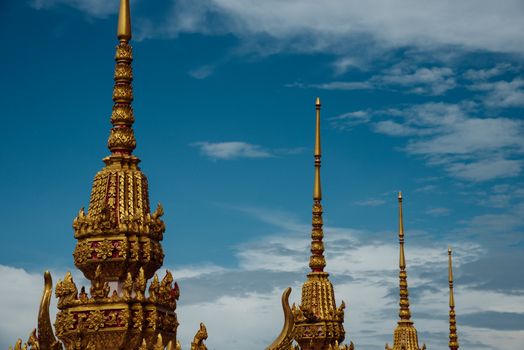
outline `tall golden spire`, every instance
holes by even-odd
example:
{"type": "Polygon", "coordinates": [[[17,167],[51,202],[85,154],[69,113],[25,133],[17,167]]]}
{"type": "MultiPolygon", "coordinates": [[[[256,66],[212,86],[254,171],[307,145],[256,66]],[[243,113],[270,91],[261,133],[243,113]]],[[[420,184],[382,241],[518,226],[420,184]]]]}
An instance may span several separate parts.
{"type": "Polygon", "coordinates": [[[298,342],[302,350],[323,350],[339,348],[338,344],[342,342],[345,336],[343,325],[344,314],[343,310],[345,306],[343,302],[337,309],[333,287],[328,278],[329,274],[323,271],[326,265],[324,254],[323,235],[323,220],[322,216],[323,210],[321,203],[322,198],[320,177],[321,155],[320,130],[320,110],[321,106],[320,99],[316,98],[316,124],[315,135],[314,160],[315,171],[314,180],[311,241],[311,254],[309,264],[311,271],[307,276],[307,281],[303,283],[301,305],[293,310],[295,321],[294,339],[298,342]]]}
{"type": "MultiPolygon", "coordinates": [[[[112,151],[113,155],[130,155],[136,146],[136,142],[132,126],[134,122],[134,116],[131,104],[133,100],[133,93],[132,84],[133,76],[131,62],[132,64],[132,49],[129,43],[132,36],[131,29],[131,22],[129,4],[129,0],[120,0],[120,9],[118,22],[117,37],[119,41],[115,57],[116,63],[114,78],[115,82],[113,93],[113,98],[114,104],[110,122],[113,124],[108,142],[108,148],[112,151]]],[[[110,157],[109,160],[117,160],[119,157],[110,157]]]]}
{"type": "Polygon", "coordinates": [[[400,270],[399,275],[399,284],[400,298],[399,305],[400,307],[399,314],[400,319],[399,323],[407,323],[411,324],[413,322],[410,320],[411,316],[409,306],[409,297],[407,281],[406,263],[405,259],[404,244],[404,227],[403,223],[402,200],[402,194],[401,192],[398,193],[399,213],[399,244],[400,248],[399,259],[399,266],[400,270]]]}
{"type": "Polygon", "coordinates": [[[450,246],[448,249],[448,269],[449,291],[449,309],[450,307],[449,314],[449,346],[450,350],[456,350],[459,348],[457,332],[456,323],[455,304],[454,300],[453,285],[452,257],[452,250],[450,246]]]}
{"type": "Polygon", "coordinates": [[[399,304],[399,320],[394,332],[394,341],[392,349],[386,343],[386,350],[414,350],[425,349],[425,345],[421,348],[419,348],[417,331],[411,320],[408,286],[407,281],[406,262],[404,248],[404,227],[403,223],[402,196],[402,192],[398,192],[399,218],[399,229],[398,233],[399,239],[399,293],[400,297],[399,304]]]}
{"type": "Polygon", "coordinates": [[[117,35],[118,39],[124,41],[128,42],[132,37],[131,26],[131,21],[129,4],[129,0],[124,0],[120,2],[120,7],[118,23],[118,28],[117,35]]]}
{"type": "Polygon", "coordinates": [[[314,159],[315,172],[314,179],[313,202],[312,231],[311,236],[312,240],[311,245],[311,254],[309,265],[313,272],[321,272],[324,270],[326,263],[323,254],[324,250],[323,239],[323,227],[322,211],[323,213],[321,202],[322,196],[320,176],[321,158],[321,148],[320,125],[320,115],[321,103],[319,98],[317,96],[316,103],[316,123],[315,136],[314,159]]]}

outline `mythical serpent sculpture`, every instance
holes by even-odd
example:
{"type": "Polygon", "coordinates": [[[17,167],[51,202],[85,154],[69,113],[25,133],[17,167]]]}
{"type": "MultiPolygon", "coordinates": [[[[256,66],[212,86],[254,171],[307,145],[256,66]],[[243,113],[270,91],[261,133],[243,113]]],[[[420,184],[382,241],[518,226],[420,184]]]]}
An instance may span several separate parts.
{"type": "Polygon", "coordinates": [[[281,332],[277,338],[273,342],[266,350],[288,350],[292,349],[293,336],[294,322],[294,316],[291,309],[289,305],[289,297],[292,289],[288,286],[283,293],[282,298],[282,306],[284,313],[284,324],[281,332]]]}
{"type": "Polygon", "coordinates": [[[207,348],[204,342],[208,337],[207,329],[203,323],[200,323],[200,327],[195,336],[194,339],[191,344],[191,350],[207,350],[207,348]]]}

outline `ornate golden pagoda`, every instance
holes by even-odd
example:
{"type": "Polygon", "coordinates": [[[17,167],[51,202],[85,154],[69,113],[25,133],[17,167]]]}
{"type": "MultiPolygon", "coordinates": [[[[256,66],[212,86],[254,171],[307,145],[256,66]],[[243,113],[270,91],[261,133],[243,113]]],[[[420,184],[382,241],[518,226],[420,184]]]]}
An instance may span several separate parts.
{"type": "Polygon", "coordinates": [[[346,350],[353,349],[353,344],[340,346],[345,337],[345,332],[343,326],[345,305],[343,301],[339,307],[336,306],[333,287],[328,278],[329,274],[324,271],[326,264],[324,255],[322,207],[321,202],[322,196],[320,176],[321,158],[320,125],[320,111],[321,107],[320,98],[316,99],[316,125],[314,154],[315,164],[311,241],[309,266],[312,270],[307,276],[307,281],[303,284],[301,303],[297,308],[294,304],[290,309],[288,299],[292,288],[285,289],[282,298],[282,302],[285,318],[284,326],[280,335],[266,350],[287,350],[291,349],[312,350],[346,350]],[[293,346],[293,341],[299,344],[293,346]]]}
{"type": "MultiPolygon", "coordinates": [[[[131,104],[133,100],[132,75],[131,21],[130,17],[129,0],[121,0],[118,24],[118,44],[116,48],[113,99],[114,103],[111,118],[112,126],[108,142],[111,154],[104,159],[105,166],[94,178],[88,212],[81,209],[73,222],[74,235],[78,242],[73,255],[75,264],[91,282],[88,294],[83,286],[79,291],[70,272],[56,284],[55,293],[58,300],[58,311],[55,323],[56,337],[49,316],[49,306],[52,289],[51,274],[45,272],[45,286],[38,317],[38,331],[34,330],[24,347],[21,340],[16,343],[15,350],[20,350],[29,347],[34,350],[103,350],[137,349],[144,350],[181,349],[177,339],[178,320],[175,312],[180,291],[169,270],[161,280],[155,272],[162,266],[164,256],[161,245],[165,226],[161,218],[163,210],[160,204],[154,212],[150,210],[147,179],[138,166],[140,160],[131,153],[137,147],[133,130],[134,116],[131,104]],[[149,287],[146,293],[149,278],[149,287]]],[[[202,350],[206,348],[203,342],[207,337],[206,327],[202,324],[191,346],[191,350],[202,350]]]]}
{"type": "Polygon", "coordinates": [[[400,305],[399,315],[400,319],[394,333],[394,339],[393,348],[386,344],[386,350],[423,350],[426,348],[425,344],[420,348],[418,344],[418,338],[417,331],[413,324],[409,307],[409,297],[407,280],[406,263],[404,249],[404,230],[403,223],[402,200],[402,194],[400,191],[398,195],[399,211],[399,243],[400,247],[399,266],[400,270],[399,275],[399,292],[400,296],[399,307],[400,305]]]}
{"type": "MultiPolygon", "coordinates": [[[[151,213],[147,179],[138,166],[140,160],[133,154],[136,144],[133,128],[132,49],[129,43],[132,37],[129,0],[120,0],[117,37],[119,41],[116,48],[112,116],[108,147],[112,154],[104,159],[105,167],[97,173],[94,179],[87,214],[82,207],[73,222],[74,236],[78,241],[73,254],[75,265],[91,283],[88,294],[85,287],[78,289],[70,272],[56,284],[55,295],[58,299],[58,311],[53,330],[49,310],[53,287],[50,272],[44,273],[44,289],[38,315],[38,325],[25,344],[20,338],[16,343],[14,350],[126,350],[180,350],[181,346],[177,339],[178,324],[176,309],[180,291],[169,270],[161,280],[155,272],[162,266],[164,256],[161,244],[165,227],[162,220],[163,210],[161,204],[151,213]]],[[[265,350],[354,350],[353,343],[341,345],[345,337],[344,322],[344,301],[337,308],[333,286],[325,269],[322,196],[320,176],[321,157],[320,117],[321,102],[317,97],[314,157],[314,181],[309,271],[303,285],[300,306],[289,306],[290,287],[282,294],[282,305],[284,312],[284,325],[279,337],[265,350]]],[[[400,291],[400,319],[394,333],[394,347],[385,346],[387,350],[425,350],[425,344],[419,349],[417,332],[411,320],[404,249],[404,234],[401,193],[399,193],[400,291]]],[[[449,349],[458,350],[453,292],[452,257],[449,248],[449,286],[450,290],[449,313],[449,349]]],[[[206,327],[202,322],[191,344],[191,350],[208,350],[204,342],[208,336],[206,327]]]]}
{"type": "Polygon", "coordinates": [[[448,269],[449,291],[449,309],[450,307],[449,314],[449,346],[450,350],[456,350],[459,348],[457,330],[456,323],[455,306],[453,288],[453,282],[452,259],[452,250],[450,246],[448,249],[448,269]]]}

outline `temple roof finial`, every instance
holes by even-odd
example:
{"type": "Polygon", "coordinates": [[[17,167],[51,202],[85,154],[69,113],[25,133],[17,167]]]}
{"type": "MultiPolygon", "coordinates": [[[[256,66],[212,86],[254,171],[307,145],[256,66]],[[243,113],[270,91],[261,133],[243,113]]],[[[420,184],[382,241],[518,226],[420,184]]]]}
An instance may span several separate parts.
{"type": "Polygon", "coordinates": [[[400,299],[399,305],[400,307],[399,314],[400,318],[400,322],[411,323],[410,318],[411,316],[409,308],[409,296],[407,282],[407,277],[405,256],[404,247],[404,228],[403,224],[402,197],[402,192],[398,192],[399,214],[399,233],[398,231],[400,248],[399,257],[399,266],[400,270],[399,275],[400,299]]]}
{"type": "Polygon", "coordinates": [[[316,102],[316,120],[315,143],[314,153],[315,161],[315,168],[314,191],[314,197],[313,195],[314,200],[322,200],[322,195],[320,177],[321,155],[321,148],[320,125],[320,109],[321,107],[320,98],[317,97],[316,102]]]}
{"type": "Polygon", "coordinates": [[[118,23],[118,27],[117,36],[119,40],[128,41],[132,38],[131,26],[131,22],[130,11],[129,0],[120,0],[120,6],[118,23]]]}
{"type": "Polygon", "coordinates": [[[322,196],[320,176],[321,159],[320,116],[320,100],[317,96],[316,103],[316,125],[315,136],[314,159],[315,172],[314,179],[314,185],[313,198],[314,202],[313,206],[312,229],[311,256],[309,265],[313,272],[322,272],[326,264],[323,254],[324,250],[323,239],[323,230],[322,207],[321,202],[322,196]]]}
{"type": "Polygon", "coordinates": [[[117,160],[124,156],[131,156],[132,152],[136,147],[136,140],[132,126],[134,122],[134,114],[131,105],[134,98],[132,85],[133,75],[131,63],[132,63],[132,48],[128,41],[131,39],[131,24],[129,0],[120,0],[120,7],[117,36],[119,40],[115,56],[116,64],[114,78],[115,83],[113,93],[113,98],[114,104],[111,119],[113,126],[108,141],[108,147],[111,151],[113,156],[108,158],[109,162],[117,160]]]}
{"type": "Polygon", "coordinates": [[[452,251],[451,247],[448,247],[448,269],[449,291],[449,309],[450,307],[449,314],[449,346],[450,350],[456,350],[459,348],[457,332],[456,323],[455,304],[454,300],[453,285],[452,257],[452,251]]]}

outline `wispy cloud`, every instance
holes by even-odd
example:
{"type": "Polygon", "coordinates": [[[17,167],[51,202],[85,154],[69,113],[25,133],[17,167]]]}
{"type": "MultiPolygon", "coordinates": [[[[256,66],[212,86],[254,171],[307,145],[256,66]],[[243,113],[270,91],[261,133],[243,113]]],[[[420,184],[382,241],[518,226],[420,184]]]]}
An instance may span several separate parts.
{"type": "Polygon", "coordinates": [[[338,128],[343,129],[351,129],[356,126],[370,122],[372,117],[372,112],[365,110],[358,110],[360,111],[349,112],[333,117],[329,119],[331,121],[332,125],[338,128]]]}
{"type": "Polygon", "coordinates": [[[371,78],[380,84],[404,87],[408,87],[409,92],[417,94],[440,95],[444,94],[447,91],[456,87],[453,69],[446,67],[423,67],[413,70],[412,68],[404,67],[396,67],[389,70],[383,75],[371,78]]]}
{"type": "Polygon", "coordinates": [[[331,82],[314,84],[307,84],[298,82],[287,84],[286,87],[307,88],[313,88],[325,90],[363,90],[370,89],[374,88],[370,82],[348,81],[335,81],[331,82]]]}
{"type": "Polygon", "coordinates": [[[439,207],[434,207],[436,208],[431,208],[425,211],[425,213],[431,216],[437,217],[446,216],[450,214],[450,210],[449,208],[439,207]]]}
{"type": "Polygon", "coordinates": [[[385,204],[386,201],[384,199],[374,198],[371,198],[367,199],[355,202],[356,205],[363,206],[379,206],[385,204]]]}
{"type": "MultiPolygon", "coordinates": [[[[364,3],[353,1],[335,0],[323,5],[311,0],[303,0],[283,3],[278,0],[255,1],[221,0],[206,0],[197,2],[189,0],[177,0],[163,9],[165,17],[151,25],[143,25],[139,30],[141,38],[160,37],[175,37],[185,32],[213,35],[232,34],[241,39],[245,49],[267,52],[289,51],[312,52],[330,52],[339,54],[358,53],[363,56],[378,50],[413,46],[425,49],[447,48],[451,47],[466,50],[486,50],[496,52],[522,53],[521,34],[524,30],[519,0],[505,0],[496,4],[488,0],[467,0],[459,3],[450,0],[425,2],[424,6],[412,0],[393,4],[386,0],[377,0],[364,3]]],[[[116,4],[103,0],[34,0],[33,5],[38,8],[46,8],[59,4],[69,5],[93,16],[104,16],[116,10],[116,4]]],[[[352,63],[348,61],[340,61],[338,71],[346,70],[352,63]]]]}
{"type": "Polygon", "coordinates": [[[482,99],[485,104],[490,107],[524,107],[524,79],[516,78],[511,81],[482,82],[471,85],[469,89],[486,92],[486,96],[482,99]]]}
{"type": "MultiPolygon", "coordinates": [[[[375,132],[391,136],[408,138],[407,145],[402,149],[410,154],[424,157],[429,165],[436,166],[443,166],[449,174],[455,177],[471,181],[483,181],[499,178],[513,177],[519,175],[524,165],[524,124],[522,120],[502,117],[494,118],[471,116],[476,113],[466,104],[427,103],[408,107],[403,109],[390,109],[367,112],[365,121],[370,121],[372,128],[375,132]]],[[[337,122],[343,125],[346,119],[351,123],[355,118],[339,118],[337,122]]],[[[345,114],[351,117],[351,113],[345,114]]]]}
{"type": "Polygon", "coordinates": [[[519,2],[515,0],[505,0],[503,6],[486,0],[478,1],[467,0],[458,4],[452,1],[432,1],[422,6],[414,0],[393,5],[385,0],[379,0],[365,3],[337,0],[324,5],[310,0],[305,0],[283,3],[277,0],[270,0],[262,2],[227,0],[208,0],[197,3],[193,1],[176,1],[163,22],[149,32],[144,36],[176,36],[181,32],[196,32],[212,34],[231,33],[251,44],[252,48],[267,49],[269,45],[272,50],[319,51],[347,51],[358,38],[366,41],[369,47],[398,47],[411,46],[424,47],[455,46],[465,49],[504,52],[521,52],[520,35],[524,28],[521,20],[519,2]],[[207,22],[206,17],[215,19],[207,22]],[[309,40],[301,40],[302,35],[309,40]]]}
{"type": "Polygon", "coordinates": [[[499,63],[493,67],[484,69],[467,69],[463,74],[463,78],[474,81],[483,81],[494,77],[499,76],[509,71],[515,70],[511,64],[507,63],[499,63]]]}
{"type": "MultiPolygon", "coordinates": [[[[181,287],[181,297],[177,311],[180,320],[179,335],[182,344],[189,344],[200,322],[205,322],[210,334],[207,346],[217,349],[231,349],[262,348],[268,345],[279,332],[283,319],[280,303],[281,291],[290,284],[294,290],[290,301],[300,300],[300,287],[307,273],[308,243],[307,225],[286,214],[271,209],[249,208],[245,212],[272,225],[279,232],[237,246],[235,258],[238,262],[238,267],[228,268],[213,265],[195,266],[182,266],[173,272],[181,287]],[[232,345],[230,334],[231,328],[245,335],[232,345]],[[224,317],[232,321],[224,324],[224,317]],[[279,219],[269,220],[272,216],[279,219]]],[[[331,273],[338,303],[344,299],[352,312],[347,313],[345,325],[350,339],[362,349],[372,349],[383,345],[385,339],[391,339],[396,319],[398,280],[398,244],[393,237],[384,239],[383,235],[346,228],[326,226],[327,270],[331,273]]],[[[472,346],[474,340],[480,346],[493,350],[500,346],[513,345],[519,338],[518,332],[507,338],[503,335],[516,331],[509,320],[521,319],[524,309],[514,305],[524,305],[524,296],[479,288],[478,281],[489,277],[474,273],[475,278],[466,283],[461,280],[463,266],[476,266],[475,262],[485,256],[485,251],[478,245],[455,241],[456,300],[459,314],[466,322],[460,329],[463,346],[472,346]],[[488,314],[507,323],[494,323],[485,317],[481,323],[467,322],[472,316],[488,314]],[[475,337],[479,326],[491,333],[491,339],[475,337]],[[490,341],[494,337],[498,339],[496,346],[490,341]]],[[[412,309],[421,337],[435,348],[446,347],[447,336],[436,329],[446,329],[447,299],[446,268],[447,264],[445,244],[421,244],[412,237],[406,247],[408,262],[412,309]],[[418,315],[432,315],[429,319],[418,315]]],[[[0,324],[0,335],[23,335],[33,327],[39,295],[33,286],[41,283],[41,275],[3,266],[0,270],[0,278],[16,288],[16,293],[7,289],[0,300],[2,310],[13,310],[13,314],[21,317],[19,323],[0,324]],[[28,306],[24,308],[13,302],[13,298],[28,306]]],[[[522,282],[517,287],[523,289],[522,282]]]]}
{"type": "Polygon", "coordinates": [[[204,79],[210,76],[214,73],[215,67],[216,66],[210,65],[205,65],[198,67],[189,71],[188,74],[192,77],[199,80],[204,79]]]}
{"type": "Polygon", "coordinates": [[[422,95],[442,95],[457,86],[455,79],[455,75],[452,69],[447,67],[424,67],[414,68],[403,64],[386,70],[379,74],[373,76],[367,80],[361,81],[334,81],[330,82],[309,84],[296,82],[291,84],[286,85],[287,87],[310,88],[326,90],[358,90],[381,89],[399,89],[404,93],[408,93],[422,95]]]}
{"type": "Polygon", "coordinates": [[[261,146],[239,141],[219,142],[214,143],[212,142],[203,141],[190,144],[199,149],[202,154],[210,158],[215,159],[228,160],[242,158],[266,158],[271,157],[274,155],[261,146]]]}

